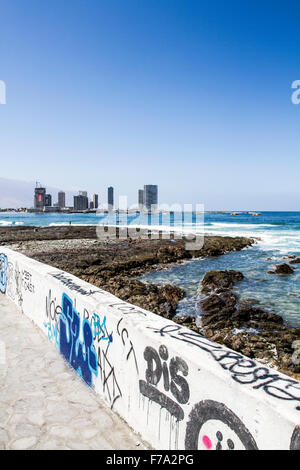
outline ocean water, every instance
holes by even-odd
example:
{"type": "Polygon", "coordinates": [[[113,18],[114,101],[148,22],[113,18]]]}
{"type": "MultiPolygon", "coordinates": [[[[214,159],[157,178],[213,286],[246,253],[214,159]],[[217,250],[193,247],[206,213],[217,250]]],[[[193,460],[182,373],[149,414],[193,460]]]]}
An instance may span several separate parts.
{"type": "MultiPolygon", "coordinates": [[[[246,278],[234,287],[242,299],[256,299],[263,308],[281,315],[290,326],[300,327],[300,265],[293,265],[295,271],[292,275],[282,276],[268,274],[275,264],[286,262],[283,257],[289,255],[300,256],[300,212],[263,212],[257,216],[244,212],[231,216],[229,212],[206,212],[204,216],[204,233],[209,234],[229,235],[233,236],[242,235],[254,237],[258,239],[254,246],[241,252],[229,253],[220,257],[194,260],[183,263],[166,270],[162,270],[145,275],[141,279],[148,282],[154,282],[158,284],[171,283],[185,289],[187,296],[178,304],[178,314],[197,314],[197,303],[199,299],[199,285],[204,274],[211,269],[231,269],[240,270],[246,278]]],[[[49,226],[64,225],[94,225],[127,225],[145,227],[150,223],[147,215],[105,214],[52,214],[0,213],[0,226],[21,225],[49,226]]],[[[201,217],[194,220],[191,214],[185,214],[184,223],[181,214],[175,214],[171,222],[171,230],[203,233],[203,228],[201,217]]],[[[152,217],[151,226],[163,228],[170,225],[169,216],[163,215],[162,221],[156,216],[152,217]]]]}

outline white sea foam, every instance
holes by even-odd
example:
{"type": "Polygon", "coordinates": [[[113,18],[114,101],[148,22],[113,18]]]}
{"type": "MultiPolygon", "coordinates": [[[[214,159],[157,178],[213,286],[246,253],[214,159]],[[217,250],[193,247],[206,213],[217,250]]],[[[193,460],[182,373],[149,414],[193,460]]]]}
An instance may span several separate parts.
{"type": "Polygon", "coordinates": [[[57,222],[55,223],[51,223],[48,225],[49,227],[64,226],[72,226],[76,227],[81,226],[97,226],[97,224],[87,224],[73,223],[72,221],[71,225],[68,221],[68,223],[64,222],[57,222]]]}
{"type": "Polygon", "coordinates": [[[0,226],[5,226],[20,225],[24,225],[24,222],[22,221],[12,221],[4,220],[0,220],[0,226]]]}
{"type": "Polygon", "coordinates": [[[13,222],[12,221],[0,220],[0,225],[3,226],[9,226],[13,225],[13,222]]]}
{"type": "Polygon", "coordinates": [[[229,223],[223,222],[212,222],[208,225],[216,228],[221,227],[221,228],[225,227],[230,228],[232,227],[237,228],[241,227],[242,228],[249,228],[254,229],[252,228],[269,227],[274,227],[274,225],[272,224],[254,224],[235,223],[227,222],[229,223]]]}

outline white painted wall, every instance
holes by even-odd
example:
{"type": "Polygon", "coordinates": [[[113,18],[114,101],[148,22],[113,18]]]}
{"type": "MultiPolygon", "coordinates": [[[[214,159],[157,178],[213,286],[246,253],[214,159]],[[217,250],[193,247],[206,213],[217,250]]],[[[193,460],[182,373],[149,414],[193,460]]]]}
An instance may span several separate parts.
{"type": "Polygon", "coordinates": [[[300,415],[300,383],[222,346],[212,342],[189,330],[161,317],[126,302],[67,273],[38,262],[6,248],[0,247],[0,293],[5,294],[19,306],[21,312],[30,318],[45,334],[84,378],[103,399],[156,449],[180,449],[231,448],[288,449],[292,447],[300,448],[300,432],[297,427],[300,415]]]}

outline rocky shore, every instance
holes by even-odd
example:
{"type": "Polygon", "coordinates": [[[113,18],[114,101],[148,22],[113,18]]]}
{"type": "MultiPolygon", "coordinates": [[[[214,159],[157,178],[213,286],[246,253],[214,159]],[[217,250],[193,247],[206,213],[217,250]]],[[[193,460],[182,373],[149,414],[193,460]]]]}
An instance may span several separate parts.
{"type": "MultiPolygon", "coordinates": [[[[221,343],[251,358],[255,358],[289,375],[300,378],[300,367],[292,361],[294,350],[292,346],[295,340],[300,340],[300,330],[286,327],[281,317],[260,308],[255,299],[241,302],[236,291],[231,290],[244,280],[244,274],[237,271],[211,271],[203,277],[197,307],[198,317],[189,316],[183,317],[176,316],[176,306],[186,293],[179,287],[171,285],[158,286],[153,284],[147,284],[135,278],[151,270],[167,268],[169,264],[185,262],[193,258],[217,256],[233,251],[238,251],[251,246],[255,241],[244,237],[232,237],[206,236],[202,250],[186,251],[184,240],[115,240],[101,241],[97,239],[95,227],[69,227],[37,228],[29,227],[0,229],[0,244],[8,245],[12,248],[36,259],[71,273],[87,281],[112,293],[122,299],[182,324],[214,341],[221,343]]],[[[273,272],[278,274],[291,272],[285,266],[273,272]]]]}
{"type": "Polygon", "coordinates": [[[0,244],[4,244],[33,258],[71,273],[97,286],[107,290],[122,299],[171,319],[175,316],[177,304],[184,296],[184,291],[179,287],[167,285],[161,287],[144,283],[134,278],[162,266],[166,267],[170,264],[183,262],[192,258],[196,258],[221,255],[228,252],[241,250],[252,245],[254,240],[243,237],[231,237],[209,236],[205,237],[203,248],[196,251],[187,251],[183,240],[160,240],[128,239],[124,240],[112,239],[105,241],[98,240],[95,227],[89,226],[64,226],[60,227],[20,227],[0,228],[0,244]]]}
{"type": "Polygon", "coordinates": [[[300,366],[293,359],[293,355],[298,347],[293,349],[293,343],[300,340],[300,329],[286,327],[281,316],[261,309],[255,299],[240,301],[237,293],[232,291],[233,285],[244,280],[244,275],[237,271],[209,271],[202,280],[197,309],[200,316],[200,321],[190,317],[173,318],[174,320],[202,334],[213,341],[223,344],[232,349],[266,364],[298,379],[300,378],[300,366]]]}

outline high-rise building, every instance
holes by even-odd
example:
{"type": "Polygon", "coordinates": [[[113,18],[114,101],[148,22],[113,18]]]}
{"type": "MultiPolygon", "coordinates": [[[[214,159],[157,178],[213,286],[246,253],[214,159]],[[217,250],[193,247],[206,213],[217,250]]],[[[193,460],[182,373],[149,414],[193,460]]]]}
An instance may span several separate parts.
{"type": "Polygon", "coordinates": [[[158,186],[156,185],[144,185],[143,198],[143,203],[146,208],[149,212],[152,208],[152,210],[156,210],[158,202],[158,186]]]}
{"type": "Polygon", "coordinates": [[[88,205],[88,201],[87,192],[83,191],[79,191],[79,195],[78,196],[74,196],[74,210],[82,211],[88,209],[89,203],[88,205]]]}
{"type": "Polygon", "coordinates": [[[92,196],[93,208],[96,209],[98,208],[98,194],[95,194],[92,196]]]}
{"type": "Polygon", "coordinates": [[[66,207],[65,202],[65,192],[61,191],[59,192],[58,193],[58,207],[62,208],[66,207]]]}
{"type": "Polygon", "coordinates": [[[144,203],[144,191],[141,189],[139,189],[138,192],[138,205],[140,210],[142,210],[144,203]]]}
{"type": "Polygon", "coordinates": [[[113,210],[114,204],[114,188],[112,187],[108,187],[108,210],[113,210]]]}
{"type": "Polygon", "coordinates": [[[45,202],[46,188],[42,187],[37,181],[34,195],[34,208],[40,210],[42,210],[45,205],[45,202]]]}
{"type": "Polygon", "coordinates": [[[44,201],[44,206],[47,207],[51,207],[52,205],[52,198],[51,194],[45,194],[44,201]]]}

